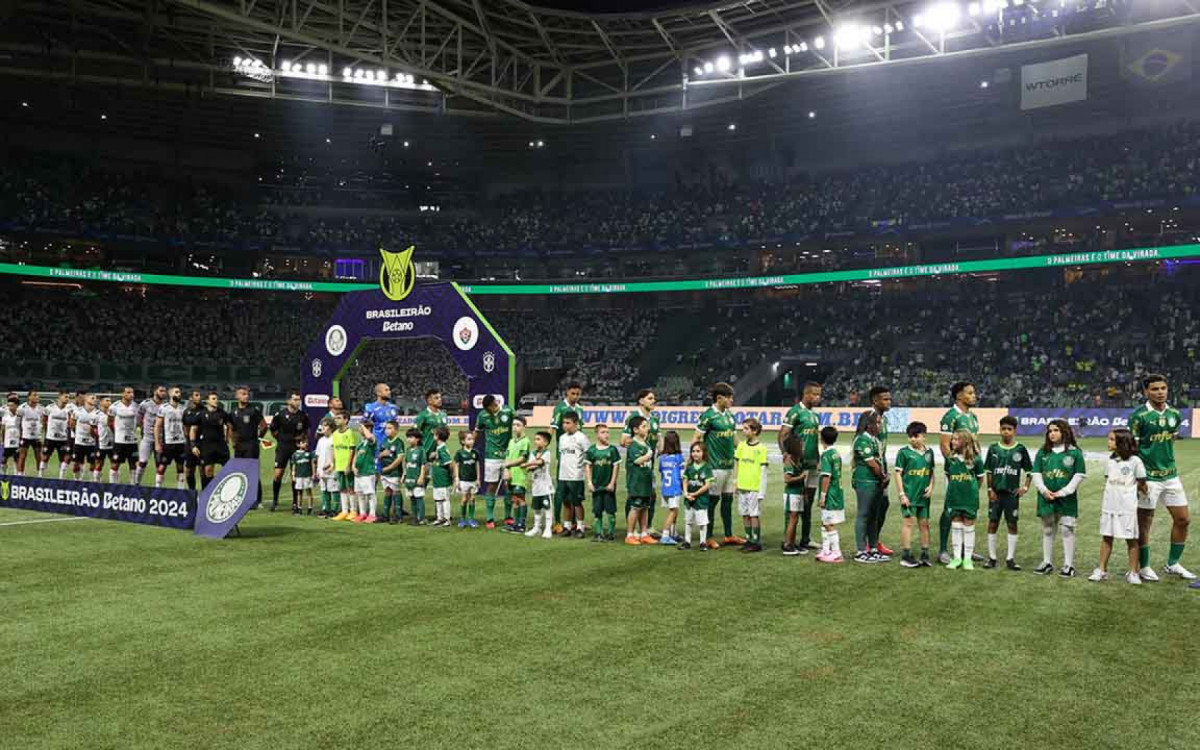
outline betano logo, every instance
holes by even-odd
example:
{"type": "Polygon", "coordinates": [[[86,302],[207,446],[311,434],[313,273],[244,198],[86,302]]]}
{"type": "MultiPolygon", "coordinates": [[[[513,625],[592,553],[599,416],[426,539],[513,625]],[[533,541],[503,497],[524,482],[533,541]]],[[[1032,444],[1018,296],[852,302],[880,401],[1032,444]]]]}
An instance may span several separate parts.
{"type": "Polygon", "coordinates": [[[380,247],[380,254],[383,262],[380,268],[379,282],[381,291],[390,300],[397,302],[404,300],[413,290],[415,283],[416,273],[412,263],[412,256],[416,247],[411,245],[402,252],[392,252],[380,247]]]}

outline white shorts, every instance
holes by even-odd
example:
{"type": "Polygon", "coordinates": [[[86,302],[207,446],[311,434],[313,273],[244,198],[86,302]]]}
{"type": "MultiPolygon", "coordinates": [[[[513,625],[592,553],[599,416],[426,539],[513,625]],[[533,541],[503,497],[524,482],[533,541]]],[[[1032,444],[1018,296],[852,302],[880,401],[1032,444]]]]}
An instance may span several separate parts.
{"type": "Polygon", "coordinates": [[[372,495],[376,493],[376,486],[375,475],[369,476],[356,476],[354,479],[354,490],[357,494],[372,495]]]}
{"type": "Polygon", "coordinates": [[[432,490],[434,502],[442,502],[449,501],[450,497],[450,487],[435,488],[432,490]]]}
{"type": "Polygon", "coordinates": [[[475,482],[467,481],[460,481],[458,484],[458,493],[465,496],[469,493],[475,493],[477,486],[475,482]]]}
{"type": "Polygon", "coordinates": [[[425,496],[425,488],[422,486],[417,486],[408,491],[409,497],[416,499],[423,499],[425,496]]]}
{"type": "Polygon", "coordinates": [[[148,439],[144,438],[139,442],[138,455],[138,462],[144,464],[151,464],[155,455],[155,443],[153,438],[148,439]]]}
{"type": "Polygon", "coordinates": [[[838,525],[845,522],[845,510],[821,510],[821,521],[822,525],[838,525]]]}
{"type": "Polygon", "coordinates": [[[301,490],[311,489],[313,486],[313,481],[311,477],[294,478],[294,489],[301,490]]]}
{"type": "Polygon", "coordinates": [[[718,469],[713,471],[713,477],[712,484],[709,491],[710,496],[715,498],[724,495],[731,495],[735,493],[735,489],[734,474],[733,470],[720,470],[718,469]]]}
{"type": "Polygon", "coordinates": [[[1182,482],[1179,477],[1161,482],[1147,481],[1147,494],[1139,496],[1138,505],[1140,509],[1152,510],[1156,508],[1160,499],[1165,507],[1186,507],[1188,503],[1182,482]]]}
{"type": "Polygon", "coordinates": [[[802,512],[806,497],[802,494],[794,494],[784,493],[784,507],[787,512],[802,512]]]}
{"type": "Polygon", "coordinates": [[[397,477],[381,476],[381,483],[383,488],[394,492],[400,489],[401,485],[401,478],[397,477]]]}
{"type": "Polygon", "coordinates": [[[1115,539],[1138,539],[1138,525],[1136,513],[1119,513],[1108,511],[1102,511],[1100,521],[1100,535],[1104,537],[1111,537],[1115,539]]]}
{"type": "Polygon", "coordinates": [[[325,492],[334,493],[338,493],[339,491],[338,480],[336,476],[327,476],[319,479],[321,489],[325,492]]]}
{"type": "Polygon", "coordinates": [[[761,497],[759,491],[738,491],[739,515],[747,517],[759,517],[761,514],[761,497]]]}
{"type": "Polygon", "coordinates": [[[666,497],[664,496],[661,501],[661,507],[676,510],[680,507],[680,496],[666,497]]]}
{"type": "Polygon", "coordinates": [[[698,526],[707,526],[709,522],[708,509],[685,509],[685,521],[698,526]]]}
{"type": "Polygon", "coordinates": [[[484,482],[490,484],[494,484],[501,481],[505,463],[503,459],[486,458],[484,462],[484,482]]]}

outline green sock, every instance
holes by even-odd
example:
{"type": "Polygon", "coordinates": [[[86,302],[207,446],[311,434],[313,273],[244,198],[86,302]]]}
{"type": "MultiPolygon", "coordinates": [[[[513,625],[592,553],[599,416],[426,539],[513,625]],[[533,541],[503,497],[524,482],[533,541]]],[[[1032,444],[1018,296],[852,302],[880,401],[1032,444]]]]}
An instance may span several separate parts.
{"type": "Polygon", "coordinates": [[[492,495],[485,495],[484,500],[486,517],[486,521],[490,523],[495,521],[494,514],[496,498],[492,495]]]}
{"type": "Polygon", "coordinates": [[[1185,545],[1184,543],[1176,543],[1172,542],[1170,545],[1167,561],[1167,565],[1174,565],[1178,563],[1184,551],[1185,545]]]}
{"type": "Polygon", "coordinates": [[[1145,544],[1140,547],[1139,552],[1139,559],[1140,567],[1145,568],[1150,566],[1150,544],[1145,544]]]}
{"type": "Polygon", "coordinates": [[[616,518],[615,514],[608,514],[607,521],[607,533],[610,535],[614,535],[616,526],[616,518]]]}
{"type": "Polygon", "coordinates": [[[939,555],[945,553],[947,549],[951,530],[951,521],[949,516],[944,510],[939,520],[939,555]]]}
{"type": "Polygon", "coordinates": [[[510,495],[505,495],[503,500],[505,511],[505,519],[513,518],[513,503],[510,495]]]}
{"type": "Polygon", "coordinates": [[[414,500],[414,513],[418,520],[424,520],[426,516],[425,502],[423,498],[414,500]]]}
{"type": "Polygon", "coordinates": [[[527,522],[528,516],[528,505],[521,505],[519,508],[520,523],[524,526],[527,522]]]}
{"type": "Polygon", "coordinates": [[[327,511],[328,495],[325,491],[321,491],[320,511],[323,513],[327,511]]]}
{"type": "Polygon", "coordinates": [[[473,500],[468,503],[468,507],[469,519],[473,521],[475,519],[476,511],[476,504],[473,500]]]}

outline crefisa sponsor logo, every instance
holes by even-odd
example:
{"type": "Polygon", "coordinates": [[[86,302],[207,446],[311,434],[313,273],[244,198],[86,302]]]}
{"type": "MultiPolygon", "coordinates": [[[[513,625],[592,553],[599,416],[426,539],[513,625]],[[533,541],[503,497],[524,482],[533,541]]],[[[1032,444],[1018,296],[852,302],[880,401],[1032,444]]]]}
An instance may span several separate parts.
{"type": "Polygon", "coordinates": [[[306,407],[315,408],[327,408],[331,397],[327,394],[307,394],[304,398],[304,403],[306,407]]]}

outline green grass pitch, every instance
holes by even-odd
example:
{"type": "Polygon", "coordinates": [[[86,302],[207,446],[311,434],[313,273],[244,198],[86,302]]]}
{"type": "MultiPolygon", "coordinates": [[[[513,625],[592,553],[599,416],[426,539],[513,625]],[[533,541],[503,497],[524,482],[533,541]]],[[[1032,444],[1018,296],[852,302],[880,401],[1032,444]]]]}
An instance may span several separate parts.
{"type": "MultiPolygon", "coordinates": [[[[827,566],[777,554],[781,534],[780,471],[773,468],[763,555],[724,550],[709,554],[569,540],[527,540],[498,532],[355,525],[255,511],[243,524],[244,536],[217,543],[177,531],[91,520],[0,527],[0,748],[303,748],[791,747],[1000,748],[1199,747],[1200,725],[1191,712],[1200,693],[1200,594],[1175,581],[1133,588],[1117,580],[1097,585],[1083,579],[1097,562],[1100,466],[1093,463],[1083,494],[1077,580],[1034,576],[1041,544],[1031,499],[1025,504],[1019,555],[1026,572],[905,570],[897,564],[827,566]]],[[[1178,448],[1187,491],[1200,495],[1200,441],[1183,441],[1178,448]]],[[[1154,533],[1154,565],[1162,566],[1169,526],[1161,512],[1154,533]]],[[[897,547],[900,516],[894,499],[884,538],[897,547]]],[[[0,510],[0,524],[55,516],[0,510]]],[[[1182,562],[1200,569],[1200,533],[1182,562]]],[[[852,548],[852,521],[842,527],[843,547],[852,548]]],[[[1111,570],[1124,573],[1124,557],[1118,548],[1111,570]]]]}

